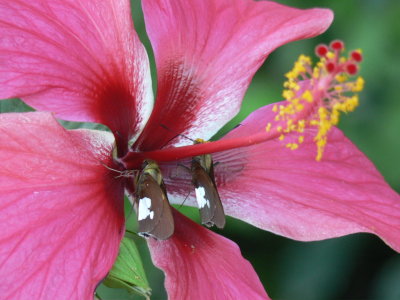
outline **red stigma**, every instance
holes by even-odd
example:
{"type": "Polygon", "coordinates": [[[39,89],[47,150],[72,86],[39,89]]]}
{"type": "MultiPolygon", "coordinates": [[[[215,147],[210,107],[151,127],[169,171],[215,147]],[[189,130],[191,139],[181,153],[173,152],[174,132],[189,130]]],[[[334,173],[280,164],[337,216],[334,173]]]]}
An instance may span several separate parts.
{"type": "Polygon", "coordinates": [[[335,69],[335,64],[332,62],[328,62],[326,65],[326,70],[330,73],[332,73],[335,69]]]}
{"type": "Polygon", "coordinates": [[[318,45],[315,49],[315,52],[317,56],[321,57],[325,57],[329,50],[327,46],[323,44],[318,45]]]}
{"type": "Polygon", "coordinates": [[[346,70],[349,75],[354,75],[358,72],[358,68],[356,64],[350,63],[348,65],[347,63],[346,70]]]}
{"type": "Polygon", "coordinates": [[[344,49],[344,44],[343,42],[339,40],[334,40],[336,41],[332,41],[330,45],[330,47],[334,50],[335,50],[339,51],[344,49]]]}
{"type": "Polygon", "coordinates": [[[352,51],[351,53],[351,57],[354,61],[359,62],[360,62],[364,59],[363,58],[362,54],[358,51],[352,51]]]}

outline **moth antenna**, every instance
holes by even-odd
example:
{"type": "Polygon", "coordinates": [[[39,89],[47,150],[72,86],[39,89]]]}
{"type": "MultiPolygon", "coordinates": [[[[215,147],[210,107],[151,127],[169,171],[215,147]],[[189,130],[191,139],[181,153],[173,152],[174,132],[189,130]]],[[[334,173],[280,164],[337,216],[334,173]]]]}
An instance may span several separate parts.
{"type": "Polygon", "coordinates": [[[109,170],[116,172],[121,174],[122,173],[124,172],[113,168],[112,168],[101,162],[102,165],[109,170]]]}
{"type": "Polygon", "coordinates": [[[102,165],[109,170],[120,174],[114,178],[128,177],[126,178],[133,177],[134,177],[138,171],[139,170],[125,170],[123,171],[112,168],[101,162],[102,165]]]}
{"type": "Polygon", "coordinates": [[[123,177],[128,178],[135,177],[137,175],[138,171],[139,170],[124,170],[126,171],[122,171],[120,172],[122,173],[114,178],[119,178],[123,177]]]}
{"type": "Polygon", "coordinates": [[[178,134],[169,128],[165,125],[164,124],[160,124],[161,127],[169,131],[170,132],[177,134],[165,144],[167,144],[178,136],[180,136],[189,140],[193,142],[195,142],[195,140],[183,134],[178,134]]]}
{"type": "Polygon", "coordinates": [[[190,172],[190,168],[180,163],[178,163],[177,166],[180,167],[181,167],[187,171],[190,172]]]}
{"type": "MultiPolygon", "coordinates": [[[[178,171],[176,171],[174,175],[171,171],[171,173],[168,177],[172,179],[176,179],[180,177],[180,175],[178,171]]],[[[182,168],[190,174],[190,168],[180,163],[179,164],[178,162],[177,167],[181,167],[182,168]]]]}
{"type": "Polygon", "coordinates": [[[189,191],[183,202],[182,202],[178,208],[179,211],[184,204],[188,198],[189,194],[190,196],[190,191],[189,191]]]}

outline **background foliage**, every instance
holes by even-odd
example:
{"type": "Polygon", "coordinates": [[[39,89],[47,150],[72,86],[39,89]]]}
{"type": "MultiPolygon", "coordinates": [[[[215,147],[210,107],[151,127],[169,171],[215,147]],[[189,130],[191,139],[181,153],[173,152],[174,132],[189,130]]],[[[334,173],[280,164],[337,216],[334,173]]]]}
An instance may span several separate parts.
{"type": "MultiPolygon", "coordinates": [[[[343,117],[340,126],[347,136],[372,160],[391,186],[400,192],[400,91],[399,87],[400,63],[399,49],[400,45],[400,0],[279,0],[280,3],[303,8],[316,7],[329,7],[335,12],[335,21],[329,30],[320,37],[287,45],[274,52],[256,75],[246,95],[241,113],[221,131],[220,135],[232,128],[258,107],[281,100],[283,74],[289,70],[300,53],[311,55],[316,45],[322,42],[327,43],[336,38],[344,40],[348,49],[362,48],[365,60],[362,66],[361,75],[366,79],[366,87],[360,96],[361,105],[353,114],[343,117]]],[[[375,237],[367,234],[357,234],[336,239],[306,243],[294,241],[260,230],[240,221],[229,218],[225,229],[219,232],[238,243],[244,256],[252,263],[270,295],[273,299],[326,299],[373,299],[396,300],[400,299],[400,256],[375,237]]],[[[137,244],[142,255],[150,285],[153,290],[152,299],[166,299],[163,283],[163,274],[152,265],[145,242],[141,239],[137,239],[137,244]]],[[[145,33],[139,0],[132,0],[132,9],[136,27],[149,52],[151,48],[145,33]]],[[[101,285],[98,291],[103,299],[142,299],[138,296],[132,296],[121,290],[113,290],[101,285]]],[[[0,111],[28,110],[26,106],[14,100],[0,102],[0,111]]],[[[196,210],[184,209],[184,213],[196,218],[198,214],[196,210]]],[[[81,125],[66,123],[68,127],[76,127],[81,125]]]]}

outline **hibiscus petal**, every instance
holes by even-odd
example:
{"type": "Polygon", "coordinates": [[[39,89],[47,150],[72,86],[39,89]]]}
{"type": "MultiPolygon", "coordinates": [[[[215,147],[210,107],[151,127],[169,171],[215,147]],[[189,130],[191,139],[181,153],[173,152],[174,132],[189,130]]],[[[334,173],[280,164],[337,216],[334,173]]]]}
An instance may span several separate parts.
{"type": "Polygon", "coordinates": [[[97,131],[65,131],[49,113],[25,113],[23,114],[0,114],[0,121],[0,159],[1,163],[0,174],[0,294],[3,299],[93,299],[93,293],[99,281],[104,278],[115,260],[123,233],[123,188],[110,172],[103,164],[110,163],[113,140],[108,133],[97,131]]]}
{"type": "MultiPolygon", "coordinates": [[[[332,21],[332,12],[324,9],[299,10],[267,1],[235,0],[144,0],[143,5],[147,30],[155,53],[158,77],[158,91],[156,105],[138,145],[141,149],[152,150],[165,146],[178,132],[194,138],[202,138],[207,140],[212,136],[239,111],[243,96],[253,76],[270,52],[281,45],[291,41],[311,37],[324,32],[332,21]],[[168,129],[163,129],[164,124],[168,129]]],[[[187,139],[177,137],[173,140],[176,144],[191,143],[187,139]]]]}
{"type": "MultiPolygon", "coordinates": [[[[264,229],[295,239],[307,241],[335,237],[357,232],[368,232],[377,234],[395,250],[400,251],[400,196],[392,190],[375,167],[362,152],[338,129],[333,129],[328,138],[328,143],[321,161],[316,162],[316,146],[312,139],[316,134],[315,130],[308,130],[304,144],[294,151],[284,147],[286,142],[271,141],[251,147],[240,149],[233,155],[229,157],[227,152],[215,157],[216,161],[228,160],[225,165],[228,170],[235,166],[238,170],[238,163],[242,163],[242,169],[236,175],[229,172],[230,179],[222,177],[228,172],[220,172],[220,188],[221,198],[226,200],[224,207],[228,214],[237,217],[264,229]]],[[[248,134],[253,131],[265,129],[265,120],[272,120],[271,106],[267,106],[250,115],[240,127],[228,134],[225,138],[230,138],[248,134]]]]}
{"type": "Polygon", "coordinates": [[[165,285],[170,299],[244,299],[269,299],[257,275],[248,261],[243,258],[237,245],[231,241],[195,223],[178,212],[174,210],[175,232],[171,238],[165,241],[158,241],[151,239],[148,242],[154,264],[165,272],[166,276],[165,285]]]}
{"type": "MultiPolygon", "coordinates": [[[[339,129],[334,128],[328,138],[328,142],[321,161],[316,161],[316,146],[312,139],[316,134],[315,130],[306,130],[304,143],[296,150],[290,150],[284,146],[290,136],[282,142],[274,139],[254,146],[213,154],[214,162],[218,163],[214,169],[219,192],[227,214],[243,220],[263,229],[298,240],[309,241],[330,238],[358,232],[368,232],[376,234],[395,250],[400,251],[400,196],[393,191],[366,156],[353,145],[339,129]]],[[[270,105],[253,112],[238,128],[230,132],[224,139],[240,137],[264,130],[268,122],[275,117],[270,105]]],[[[183,172],[171,171],[171,165],[166,177],[167,188],[170,193],[175,195],[175,200],[171,195],[170,199],[181,204],[190,189],[190,178],[182,176],[183,172]]],[[[193,205],[194,193],[185,204],[193,205]]]]}
{"type": "Polygon", "coordinates": [[[127,139],[130,135],[135,134],[142,128],[152,110],[153,100],[147,55],[133,28],[129,0],[88,0],[84,1],[62,0],[51,1],[47,0],[36,1],[20,0],[0,0],[0,98],[19,97],[38,110],[55,112],[57,117],[73,121],[96,122],[107,125],[115,132],[127,139]]]}

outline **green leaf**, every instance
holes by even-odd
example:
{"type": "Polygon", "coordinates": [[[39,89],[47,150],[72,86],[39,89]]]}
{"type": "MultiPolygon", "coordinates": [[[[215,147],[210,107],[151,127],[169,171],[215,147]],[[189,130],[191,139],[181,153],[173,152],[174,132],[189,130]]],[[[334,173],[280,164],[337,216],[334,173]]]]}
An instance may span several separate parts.
{"type": "Polygon", "coordinates": [[[79,122],[67,121],[63,120],[59,120],[60,123],[64,128],[69,129],[78,129],[82,128],[95,130],[110,131],[106,126],[98,123],[79,122]]]}
{"type": "MultiPolygon", "coordinates": [[[[35,111],[34,109],[26,104],[22,100],[15,98],[10,99],[0,100],[0,113],[19,112],[28,112],[35,111]]],[[[59,120],[60,124],[67,129],[76,129],[80,128],[93,129],[98,130],[109,131],[109,129],[104,125],[96,123],[92,123],[76,122],[69,121],[59,120]]]]}
{"type": "Polygon", "coordinates": [[[19,99],[7,99],[5,100],[1,100],[0,103],[0,113],[15,112],[24,112],[33,111],[33,108],[30,107],[23,102],[19,99]]]}
{"type": "Polygon", "coordinates": [[[121,243],[118,257],[111,270],[103,283],[107,286],[113,288],[124,288],[130,292],[139,294],[147,299],[149,299],[151,292],[144,270],[140,255],[136,246],[133,240],[125,237],[121,243]]]}

